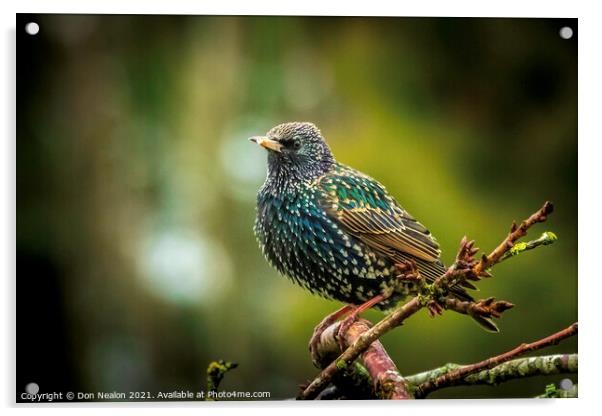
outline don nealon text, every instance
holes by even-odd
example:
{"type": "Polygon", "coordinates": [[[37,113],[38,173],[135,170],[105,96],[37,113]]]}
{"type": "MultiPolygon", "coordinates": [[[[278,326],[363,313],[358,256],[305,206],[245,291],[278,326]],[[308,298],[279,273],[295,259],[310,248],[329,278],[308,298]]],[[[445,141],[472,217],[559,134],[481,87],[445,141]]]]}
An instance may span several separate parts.
{"type": "MultiPolygon", "coordinates": [[[[68,393],[58,392],[38,393],[34,394],[25,392],[21,394],[21,399],[36,402],[70,401],[77,400],[123,400],[128,399],[128,394],[123,392],[114,392],[67,392],[68,393]]],[[[133,392],[129,395],[132,397],[133,392]]]]}
{"type": "Polygon", "coordinates": [[[233,399],[237,400],[252,399],[269,399],[271,396],[270,392],[229,391],[211,391],[207,392],[203,391],[198,392],[182,390],[177,390],[169,392],[159,392],[155,393],[145,392],[71,392],[60,392],[38,393],[34,394],[25,392],[21,393],[21,399],[33,402],[75,401],[110,400],[131,400],[135,401],[154,400],[158,401],[165,400],[222,400],[233,399]]]}

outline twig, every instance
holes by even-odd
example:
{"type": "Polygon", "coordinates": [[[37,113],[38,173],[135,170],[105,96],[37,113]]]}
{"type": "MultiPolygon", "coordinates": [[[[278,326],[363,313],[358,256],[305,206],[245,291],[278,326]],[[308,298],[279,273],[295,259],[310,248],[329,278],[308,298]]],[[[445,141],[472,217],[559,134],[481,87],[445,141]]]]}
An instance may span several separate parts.
{"type": "MultiPolygon", "coordinates": [[[[479,384],[494,385],[513,379],[535,376],[568,373],[576,373],[578,370],[578,354],[558,354],[553,355],[519,358],[505,362],[490,369],[486,369],[455,380],[445,387],[463,385],[475,385],[479,384]]],[[[434,380],[443,375],[466,366],[451,363],[438,368],[406,377],[406,381],[410,384],[415,385],[420,385],[429,381],[434,380]]]]}
{"type": "MultiPolygon", "coordinates": [[[[315,400],[355,399],[356,400],[368,400],[379,399],[374,390],[374,384],[366,367],[358,360],[353,363],[350,367],[336,374],[333,378],[331,385],[320,392],[315,400]]],[[[311,381],[306,381],[308,382],[299,386],[303,391],[311,381]]]]}
{"type": "Polygon", "coordinates": [[[499,318],[503,312],[514,307],[512,303],[505,301],[495,301],[494,297],[489,298],[476,301],[462,301],[452,296],[445,296],[443,305],[447,309],[453,310],[459,313],[473,316],[492,317],[499,318]]]}
{"type": "Polygon", "coordinates": [[[549,245],[555,242],[558,238],[554,232],[546,231],[537,239],[524,243],[515,243],[513,247],[502,256],[499,261],[501,262],[511,257],[513,257],[525,251],[530,250],[542,245],[549,245]]]}
{"type": "Polygon", "coordinates": [[[578,385],[576,384],[567,389],[559,389],[553,384],[549,384],[551,385],[546,386],[546,390],[545,393],[534,397],[537,398],[578,398],[578,385]]]}
{"type": "Polygon", "coordinates": [[[223,379],[224,375],[229,371],[237,367],[239,364],[232,362],[225,362],[223,359],[218,361],[214,361],[210,363],[207,369],[207,391],[206,400],[211,401],[213,396],[211,393],[216,393],[218,389],[219,385],[223,379]]]}
{"type": "Polygon", "coordinates": [[[509,233],[502,243],[495,248],[489,255],[483,255],[480,262],[473,267],[473,271],[477,276],[481,276],[490,268],[501,260],[505,253],[512,249],[516,241],[527,234],[527,230],[536,223],[543,222],[546,220],[548,215],[553,212],[553,204],[547,200],[540,209],[525,220],[518,226],[514,221],[509,233]]]}
{"type": "MultiPolygon", "coordinates": [[[[411,398],[409,393],[407,384],[380,342],[377,340],[370,345],[361,355],[364,365],[368,372],[373,384],[374,392],[378,398],[385,399],[407,399],[411,398]]],[[[316,349],[313,353],[312,360],[319,363],[328,362],[328,357],[337,356],[341,353],[337,336],[339,329],[340,323],[338,322],[323,331],[316,349]]],[[[354,322],[345,333],[344,338],[344,346],[352,345],[360,335],[366,332],[370,329],[371,323],[363,318],[354,322]]]]}
{"type": "Polygon", "coordinates": [[[527,344],[523,343],[512,350],[497,356],[489,358],[481,362],[459,368],[451,371],[432,380],[427,381],[416,388],[415,397],[424,397],[431,392],[438,389],[452,385],[458,380],[462,379],[469,375],[491,368],[510,360],[520,355],[552,345],[556,344],[562,340],[577,334],[578,328],[578,323],[575,323],[570,326],[558,332],[540,340],[527,344]]]}

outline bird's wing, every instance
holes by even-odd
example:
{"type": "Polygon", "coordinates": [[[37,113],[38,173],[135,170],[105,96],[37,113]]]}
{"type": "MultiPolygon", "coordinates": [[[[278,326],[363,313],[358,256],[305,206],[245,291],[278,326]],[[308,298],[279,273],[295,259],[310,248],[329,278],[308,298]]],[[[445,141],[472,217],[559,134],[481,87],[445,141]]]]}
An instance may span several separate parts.
{"type": "Polygon", "coordinates": [[[334,219],[347,231],[378,251],[395,258],[396,252],[406,253],[429,262],[437,261],[440,254],[439,246],[436,240],[424,226],[417,221],[396,202],[377,181],[353,169],[340,165],[323,177],[318,184],[320,188],[320,203],[330,217],[334,219]]]}

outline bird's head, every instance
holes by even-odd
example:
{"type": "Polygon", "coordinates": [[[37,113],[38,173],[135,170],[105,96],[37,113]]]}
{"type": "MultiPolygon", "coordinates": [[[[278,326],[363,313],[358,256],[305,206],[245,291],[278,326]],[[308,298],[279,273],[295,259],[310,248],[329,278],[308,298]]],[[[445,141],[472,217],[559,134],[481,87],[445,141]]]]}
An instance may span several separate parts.
{"type": "Polygon", "coordinates": [[[334,163],[334,158],[320,131],[314,124],[307,122],[289,122],[274,127],[264,136],[256,136],[248,139],[264,148],[268,151],[268,175],[301,180],[313,179],[328,171],[334,163]]]}

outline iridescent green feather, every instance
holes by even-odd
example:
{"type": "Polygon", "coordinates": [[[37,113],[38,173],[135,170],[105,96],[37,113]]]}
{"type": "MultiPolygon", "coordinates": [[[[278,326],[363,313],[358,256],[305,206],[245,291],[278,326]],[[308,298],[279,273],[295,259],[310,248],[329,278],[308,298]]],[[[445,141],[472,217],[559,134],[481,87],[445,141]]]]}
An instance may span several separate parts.
{"type": "Polygon", "coordinates": [[[375,249],[389,255],[395,252],[407,253],[426,261],[434,262],[438,260],[440,253],[437,241],[423,225],[419,223],[409,214],[392,198],[388,194],[383,186],[373,179],[355,170],[337,163],[334,168],[322,177],[317,185],[323,188],[321,204],[328,213],[345,227],[352,234],[375,249]]]}

